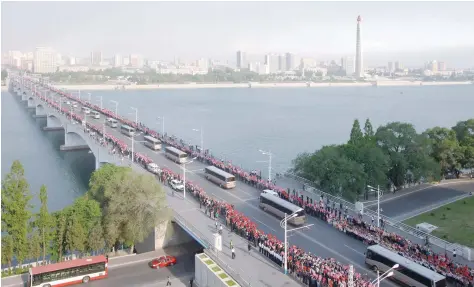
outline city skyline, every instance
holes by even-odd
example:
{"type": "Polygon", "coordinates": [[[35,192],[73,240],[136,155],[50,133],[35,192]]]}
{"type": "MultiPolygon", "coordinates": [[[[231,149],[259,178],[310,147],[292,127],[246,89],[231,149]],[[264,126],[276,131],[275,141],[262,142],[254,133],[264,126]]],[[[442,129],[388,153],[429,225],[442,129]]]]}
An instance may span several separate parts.
{"type": "MultiPolygon", "coordinates": [[[[183,3],[149,2],[139,5],[123,2],[84,3],[64,2],[45,3],[21,2],[7,2],[2,4],[2,51],[13,50],[32,51],[37,46],[50,46],[61,52],[82,57],[90,55],[91,51],[100,51],[108,57],[117,53],[126,54],[139,53],[147,58],[169,60],[178,57],[183,59],[210,58],[235,61],[235,51],[239,50],[261,54],[290,52],[323,60],[336,59],[347,56],[355,56],[354,45],[354,17],[360,14],[364,19],[364,65],[376,65],[395,59],[396,54],[411,54],[397,57],[408,65],[419,65],[430,59],[460,56],[458,52],[448,52],[452,49],[468,49],[474,46],[474,39],[464,36],[474,29],[474,20],[467,16],[472,3],[450,3],[436,2],[429,5],[419,3],[397,2],[372,2],[368,3],[348,2],[333,3],[317,2],[292,3],[278,2],[265,2],[261,3],[241,2],[183,3]],[[418,62],[402,58],[412,58],[419,51],[431,51],[434,55],[418,62]],[[227,21],[226,14],[233,13],[244,16],[234,21],[227,21]],[[93,3],[94,16],[84,22],[84,18],[93,3]],[[20,12],[30,21],[17,22],[15,15],[20,12]],[[113,4],[114,14],[104,13],[113,4]],[[137,21],[130,21],[136,18],[139,11],[144,12],[137,21]],[[17,37],[18,33],[25,36],[27,30],[29,37],[17,37]],[[300,15],[297,17],[282,17],[286,15],[300,15]],[[159,18],[152,11],[160,11],[159,18]],[[61,11],[74,11],[75,13],[61,13],[61,11]],[[159,25],[167,21],[168,25],[159,25]],[[54,12],[54,17],[47,17],[54,12]],[[396,19],[402,15],[403,20],[396,19]],[[58,22],[65,24],[58,26],[58,22]]],[[[472,67],[474,60],[469,58],[465,67],[472,67]]],[[[461,61],[448,60],[458,67],[461,61]]]]}

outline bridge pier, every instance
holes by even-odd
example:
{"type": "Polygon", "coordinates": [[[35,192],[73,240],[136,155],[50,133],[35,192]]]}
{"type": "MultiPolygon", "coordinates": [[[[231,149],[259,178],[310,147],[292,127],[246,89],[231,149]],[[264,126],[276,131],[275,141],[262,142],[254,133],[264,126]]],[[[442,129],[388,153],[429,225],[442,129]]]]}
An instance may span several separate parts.
{"type": "Polygon", "coordinates": [[[86,144],[84,145],[61,145],[60,148],[61,151],[73,151],[84,150],[88,150],[90,149],[88,145],[86,144]]]}

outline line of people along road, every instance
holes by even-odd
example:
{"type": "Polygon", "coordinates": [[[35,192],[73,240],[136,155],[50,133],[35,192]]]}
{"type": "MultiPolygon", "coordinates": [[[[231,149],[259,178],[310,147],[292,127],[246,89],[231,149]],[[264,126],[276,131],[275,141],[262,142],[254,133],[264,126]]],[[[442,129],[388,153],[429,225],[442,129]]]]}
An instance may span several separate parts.
{"type": "MultiPolygon", "coordinates": [[[[277,191],[280,197],[297,204],[305,208],[309,214],[316,215],[320,218],[327,221],[340,230],[351,236],[368,243],[379,242],[387,247],[413,259],[418,262],[435,270],[451,279],[463,284],[467,284],[472,283],[474,275],[473,270],[468,267],[457,264],[445,255],[436,254],[426,246],[420,246],[412,243],[396,234],[387,232],[372,225],[366,223],[359,219],[351,218],[347,213],[347,207],[343,218],[341,217],[342,211],[342,205],[337,212],[333,205],[332,213],[328,202],[326,207],[322,199],[318,202],[313,203],[313,199],[308,199],[305,203],[302,196],[297,196],[296,192],[290,197],[290,191],[275,186],[274,182],[269,182],[261,179],[256,173],[249,173],[222,160],[216,159],[207,153],[200,153],[191,146],[187,146],[182,140],[178,141],[175,137],[160,136],[158,133],[151,130],[142,124],[136,124],[127,120],[122,120],[126,124],[137,128],[145,133],[163,140],[165,143],[178,148],[195,156],[200,160],[237,175],[244,181],[258,188],[268,188],[277,191]]],[[[137,159],[146,165],[150,159],[145,156],[137,159]]],[[[246,230],[256,228],[255,224],[250,225],[247,223],[244,228],[246,230]]],[[[235,217],[242,222],[248,222],[244,215],[235,217]]],[[[114,116],[112,112],[105,110],[106,114],[112,117],[114,116]]],[[[194,185],[189,181],[189,188],[193,189],[194,185]]],[[[254,239],[260,237],[255,237],[255,232],[252,232],[254,239]]],[[[97,109],[97,106],[91,105],[93,109],[97,109]]],[[[121,120],[119,117],[114,117],[121,120]]]]}

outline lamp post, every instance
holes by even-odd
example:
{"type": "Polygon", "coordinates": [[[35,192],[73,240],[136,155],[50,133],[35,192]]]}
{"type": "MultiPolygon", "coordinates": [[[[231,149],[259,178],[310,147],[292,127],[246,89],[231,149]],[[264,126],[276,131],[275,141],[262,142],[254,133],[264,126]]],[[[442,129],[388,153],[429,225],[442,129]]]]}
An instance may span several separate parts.
{"type": "Polygon", "coordinates": [[[285,240],[284,246],[285,250],[284,251],[284,273],[287,274],[287,270],[288,250],[288,238],[287,234],[288,232],[298,230],[304,228],[308,228],[315,224],[306,225],[301,227],[300,227],[288,230],[287,227],[287,221],[297,216],[297,213],[294,213],[287,216],[286,212],[284,217],[280,222],[280,227],[284,229],[284,242],[285,240]]]}
{"type": "Polygon", "coordinates": [[[185,200],[186,196],[186,164],[189,164],[193,162],[196,158],[197,157],[195,157],[190,160],[191,161],[185,162],[183,163],[181,168],[183,169],[183,197],[185,200]]]}
{"type": "Polygon", "coordinates": [[[117,117],[118,113],[117,115],[118,111],[118,104],[120,104],[116,101],[112,100],[109,101],[115,104],[115,114],[117,117]]]}
{"type": "Polygon", "coordinates": [[[135,111],[135,122],[138,128],[138,109],[134,107],[131,107],[131,109],[135,111]]]}
{"type": "Polygon", "coordinates": [[[366,186],[373,191],[376,191],[377,193],[377,227],[380,227],[380,189],[379,185],[377,185],[377,189],[369,185],[366,186]]]}
{"type": "Polygon", "coordinates": [[[269,156],[268,165],[269,163],[268,170],[268,181],[271,182],[271,178],[272,168],[271,163],[272,165],[272,155],[271,151],[266,152],[268,151],[258,150],[264,155],[265,155],[269,156]]]}
{"type": "Polygon", "coordinates": [[[377,283],[377,287],[381,286],[380,285],[380,282],[389,277],[393,276],[394,273],[393,270],[398,268],[399,266],[399,264],[396,264],[391,267],[393,268],[388,269],[386,272],[381,275],[379,275],[379,271],[377,268],[377,278],[370,283],[372,284],[377,283]]]}
{"type": "Polygon", "coordinates": [[[102,106],[103,100],[102,102],[103,98],[102,96],[96,96],[100,98],[100,108],[102,111],[103,108],[103,104],[102,106]]]}
{"type": "Polygon", "coordinates": [[[163,116],[161,117],[157,117],[158,120],[161,120],[162,124],[162,135],[164,138],[165,128],[165,117],[163,116]]]}
{"type": "Polygon", "coordinates": [[[191,129],[196,132],[200,132],[200,143],[201,153],[205,152],[204,151],[203,142],[203,129],[201,125],[201,129],[191,129]]]}

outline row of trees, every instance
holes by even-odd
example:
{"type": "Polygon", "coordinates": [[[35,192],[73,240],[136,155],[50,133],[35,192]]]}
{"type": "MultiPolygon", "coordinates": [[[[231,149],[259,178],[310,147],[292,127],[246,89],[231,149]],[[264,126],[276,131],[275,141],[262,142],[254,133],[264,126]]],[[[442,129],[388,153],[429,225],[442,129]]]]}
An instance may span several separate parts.
{"type": "Polygon", "coordinates": [[[369,119],[367,118],[363,130],[357,118],[353,124],[349,140],[346,144],[325,146],[313,153],[302,153],[293,162],[293,172],[312,181],[323,190],[332,194],[341,195],[353,201],[367,194],[367,185],[380,186],[385,189],[391,189],[398,190],[407,184],[411,184],[423,181],[436,181],[444,177],[452,176],[459,177],[462,169],[474,169],[474,119],[458,122],[456,126],[449,128],[436,127],[427,130],[420,134],[416,132],[414,126],[408,123],[394,122],[379,127],[375,132],[369,119]]]}
{"type": "MultiPolygon", "coordinates": [[[[168,219],[169,213],[166,205],[164,191],[152,176],[134,173],[130,168],[105,165],[92,174],[89,191],[83,196],[76,199],[73,204],[53,213],[49,212],[47,190],[44,184],[40,190],[39,197],[41,205],[37,213],[32,212],[33,206],[29,203],[32,198],[23,167],[19,161],[15,161],[12,165],[11,170],[2,182],[2,196],[1,200],[2,214],[2,264],[10,266],[20,264],[28,261],[59,262],[67,255],[75,254],[79,256],[102,253],[121,243],[125,243],[133,248],[133,244],[144,240],[156,226],[168,219]]],[[[24,272],[19,268],[17,272],[24,272]]]]}

